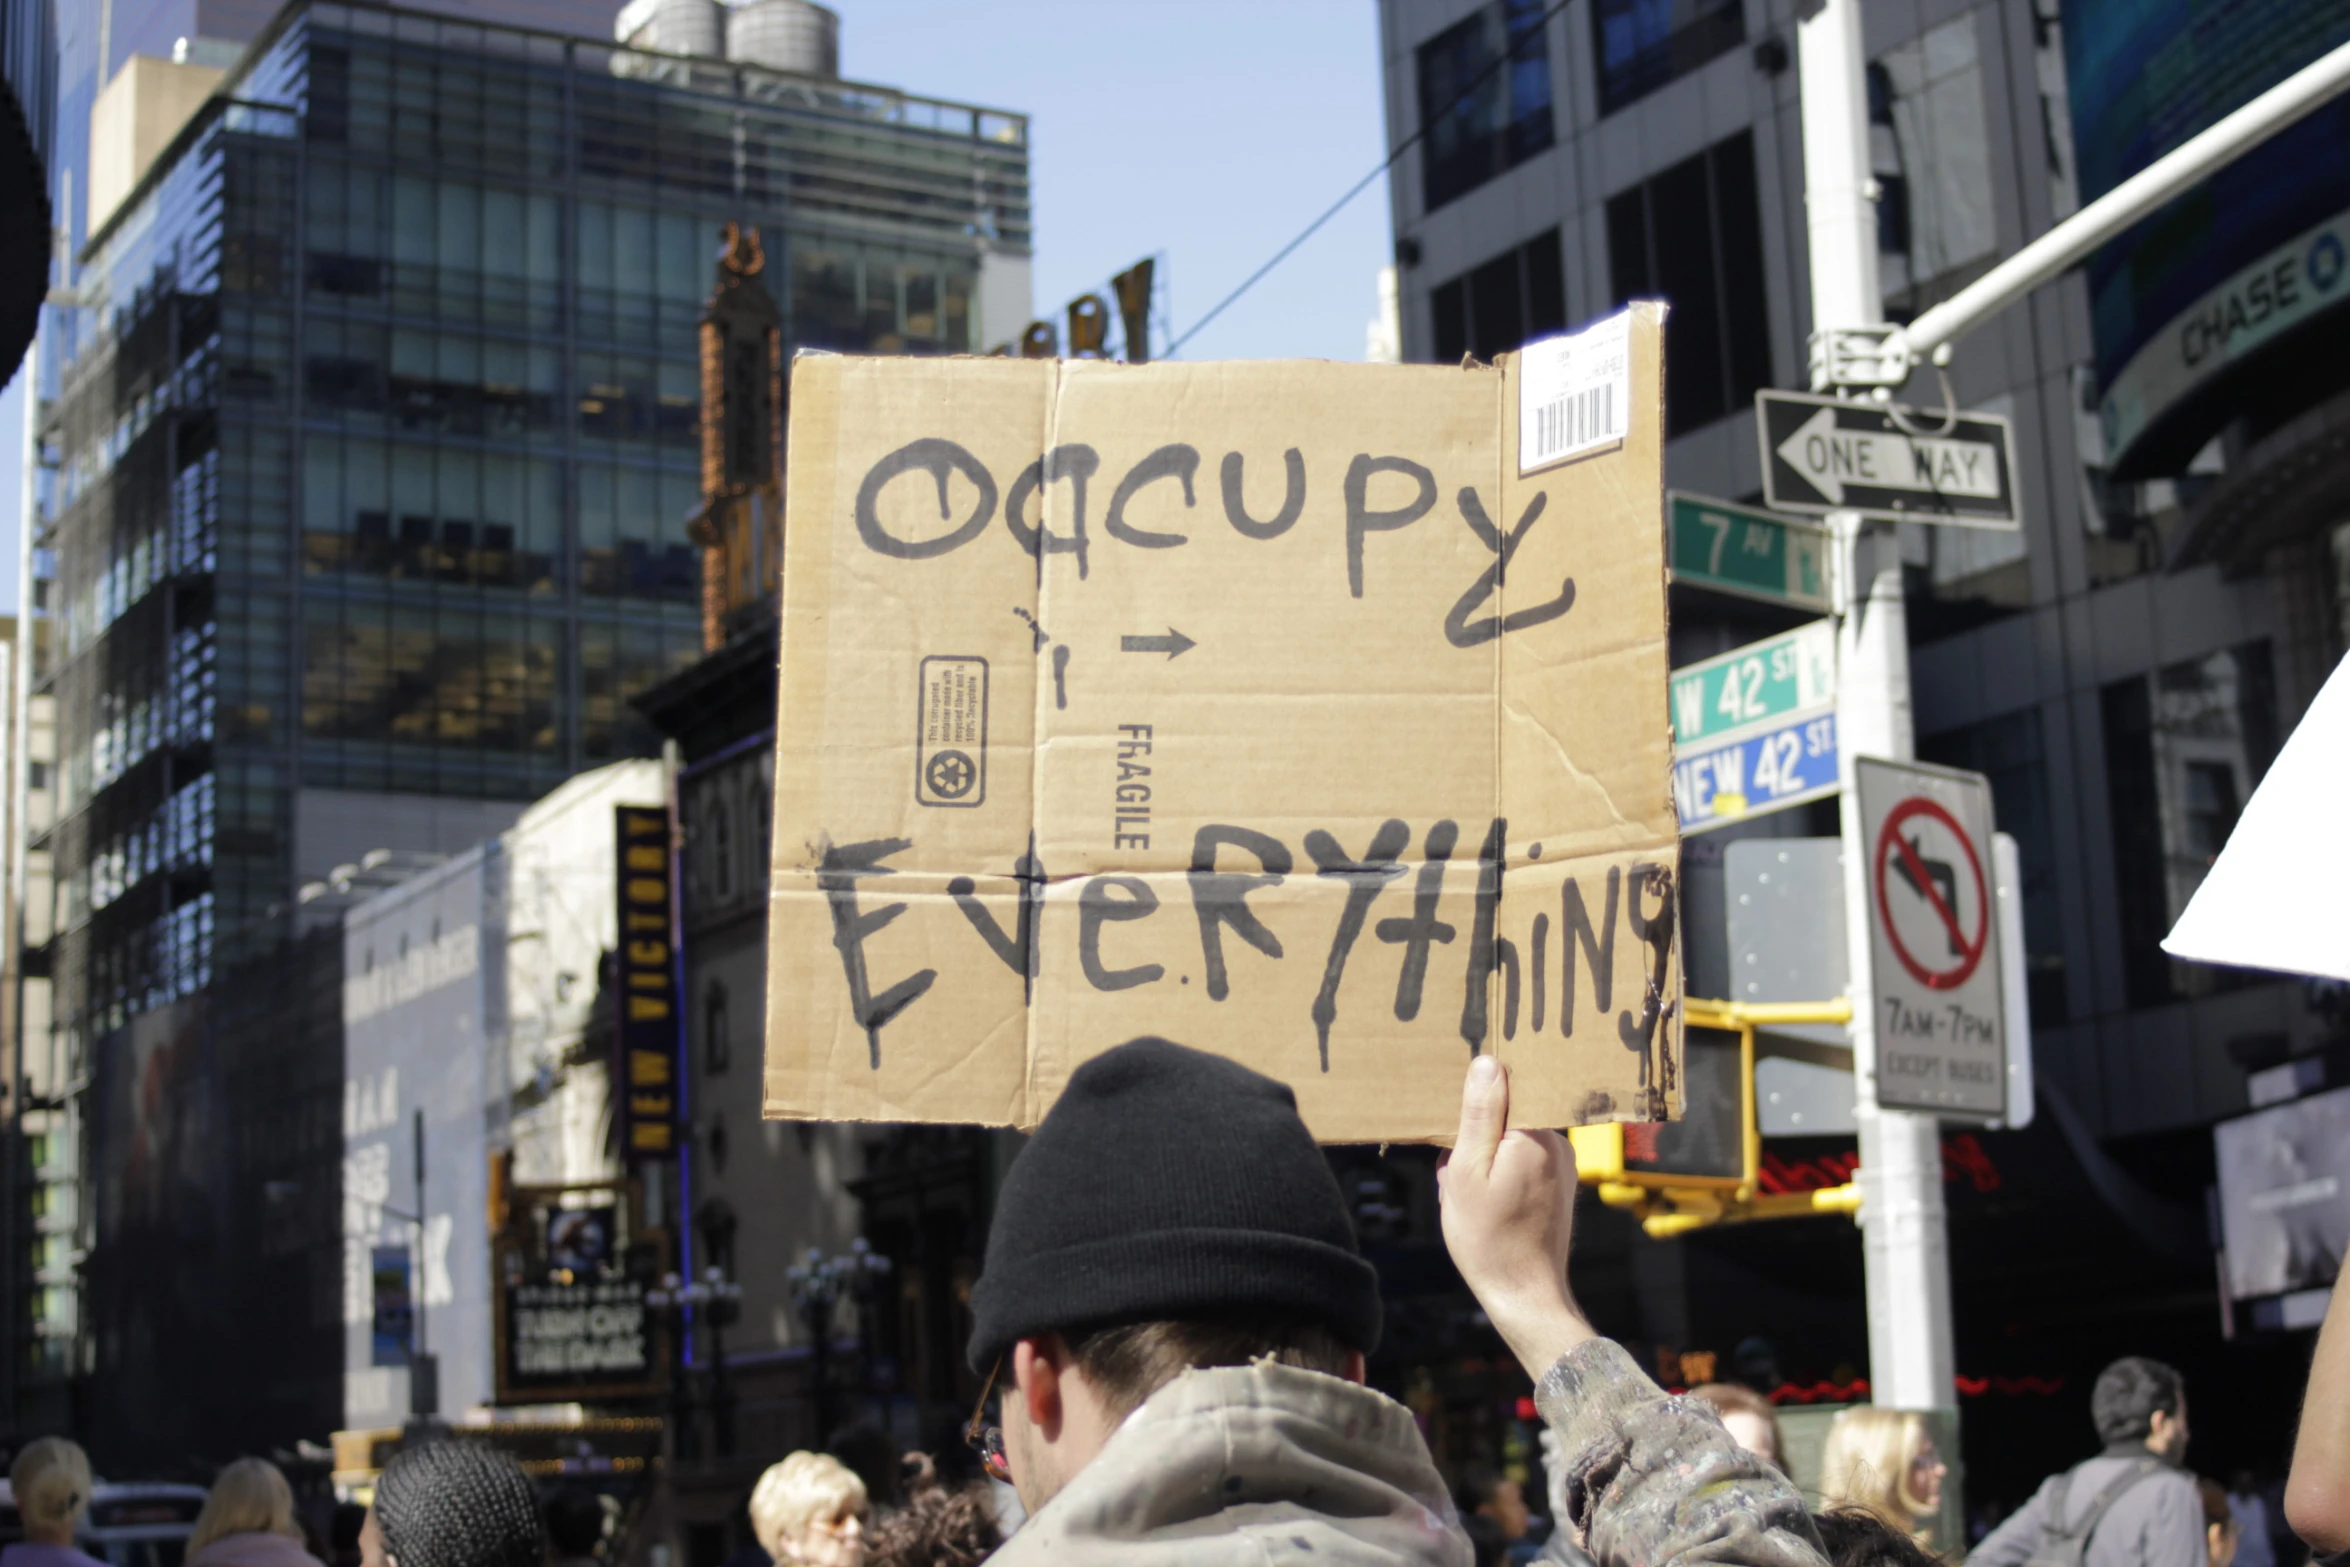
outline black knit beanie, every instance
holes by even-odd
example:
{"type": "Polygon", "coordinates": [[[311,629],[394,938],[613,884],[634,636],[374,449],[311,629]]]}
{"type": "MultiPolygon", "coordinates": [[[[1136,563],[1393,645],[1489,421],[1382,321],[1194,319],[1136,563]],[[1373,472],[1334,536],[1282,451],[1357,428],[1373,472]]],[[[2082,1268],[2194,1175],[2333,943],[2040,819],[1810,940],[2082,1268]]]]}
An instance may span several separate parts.
{"type": "Polygon", "coordinates": [[[535,1489],[516,1461],[503,1452],[466,1442],[442,1441],[403,1449],[388,1461],[375,1487],[374,1511],[387,1553],[402,1567],[545,1567],[547,1544],[535,1489]]]}
{"type": "Polygon", "coordinates": [[[1244,1311],[1318,1320],[1350,1347],[1369,1353],[1379,1337],[1381,1310],[1376,1273],[1360,1255],[1337,1182],[1300,1118],[1288,1086],[1225,1059],[1146,1036],[1109,1050],[1080,1067],[1007,1174],[994,1214],[982,1275],[974,1288],[969,1364],[981,1376],[1018,1339],[1044,1332],[1244,1311]]]}

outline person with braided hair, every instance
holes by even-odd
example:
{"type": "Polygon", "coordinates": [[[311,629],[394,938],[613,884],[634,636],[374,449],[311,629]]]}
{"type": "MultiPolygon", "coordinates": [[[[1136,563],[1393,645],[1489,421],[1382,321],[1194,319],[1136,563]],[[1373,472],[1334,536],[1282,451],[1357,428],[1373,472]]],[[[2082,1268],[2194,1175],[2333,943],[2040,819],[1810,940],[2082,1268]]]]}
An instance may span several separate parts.
{"type": "Polygon", "coordinates": [[[466,1442],[444,1441],[403,1449],[387,1463],[378,1480],[360,1542],[363,1567],[545,1567],[547,1539],[534,1486],[513,1458],[496,1450],[466,1442]]]}

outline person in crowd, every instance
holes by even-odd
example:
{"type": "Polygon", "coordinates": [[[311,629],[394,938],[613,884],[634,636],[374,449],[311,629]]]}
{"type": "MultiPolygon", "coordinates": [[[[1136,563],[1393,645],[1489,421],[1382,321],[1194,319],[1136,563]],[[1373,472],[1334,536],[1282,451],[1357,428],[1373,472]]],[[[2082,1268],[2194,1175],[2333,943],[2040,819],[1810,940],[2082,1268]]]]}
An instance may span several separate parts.
{"type": "Polygon", "coordinates": [[[2180,1467],[2188,1443],[2188,1405],[2183,1380],[2174,1368],[2143,1357],[2126,1357],[2105,1368],[2091,1392],[2092,1419],[2105,1451],[2048,1481],[1969,1554],[1969,1567],[2018,1567],[2048,1552],[2079,1545],[2084,1567],[2207,1567],[2208,1549],[2204,1507],[2193,1476],[2180,1467]]]}
{"type": "Polygon", "coordinates": [[[1484,1464],[1473,1464],[1465,1467],[1454,1493],[1456,1504],[1464,1520],[1475,1516],[1494,1524],[1505,1550],[1526,1536],[1532,1517],[1519,1482],[1484,1464]]]}
{"type": "Polygon", "coordinates": [[[801,1450],[767,1469],[750,1496],[750,1517],[758,1540],[776,1563],[804,1563],[811,1567],[859,1567],[865,1557],[864,1523],[869,1499],[866,1485],[856,1472],[829,1454],[801,1450]]]}
{"type": "Polygon", "coordinates": [[[2296,1534],[2322,1556],[2350,1552],[2350,1268],[2344,1268],[2337,1278],[2315,1349],[2284,1499],[2285,1519],[2296,1534]]]}
{"type": "Polygon", "coordinates": [[[361,1567],[360,1540],[367,1513],[366,1506],[353,1502],[338,1502],[333,1507],[328,1528],[329,1567],[361,1567]]]}
{"type": "Polygon", "coordinates": [[[607,1528],[608,1518],[601,1498],[588,1487],[573,1485],[559,1488],[545,1501],[544,1518],[554,1567],[595,1567],[607,1528]]]}
{"type": "Polygon", "coordinates": [[[2234,1567],[2238,1554],[2241,1531],[2229,1506],[2227,1489],[2215,1480],[2199,1477],[2196,1482],[2205,1528],[2206,1551],[2209,1567],[2234,1567]]]}
{"type": "Polygon", "coordinates": [[[1824,1506],[1871,1511],[1889,1525],[1924,1541],[1940,1508],[1942,1484],[1947,1472],[1923,1416],[1917,1412],[1859,1405],[1839,1412],[1831,1423],[1822,1455],[1820,1488],[1824,1506]]]}
{"type": "Polygon", "coordinates": [[[1486,1464],[1471,1464],[1464,1468],[1454,1490],[1455,1501],[1478,1567],[1499,1567],[1510,1560],[1528,1532],[1532,1517],[1519,1483],[1486,1464]]]}
{"type": "Polygon", "coordinates": [[[1942,1560],[1924,1547],[1910,1532],[1886,1520],[1877,1511],[1861,1507],[1832,1507],[1814,1518],[1831,1567],[1944,1567],[1942,1560]]]}
{"type": "Polygon", "coordinates": [[[1459,1522],[1470,1549],[1471,1567],[1507,1567],[1510,1559],[1510,1543],[1502,1532],[1501,1526],[1488,1516],[1470,1513],[1460,1515],[1459,1522]]]}
{"type": "Polygon", "coordinates": [[[0,1551],[0,1567],[106,1567],[74,1546],[76,1531],[91,1498],[93,1482],[88,1456],[79,1445],[65,1438],[43,1437],[28,1444],[17,1454],[10,1471],[11,1490],[21,1521],[22,1539],[0,1551]]]}
{"type": "Polygon", "coordinates": [[[866,1547],[866,1567],[977,1567],[1004,1541],[988,1486],[976,1482],[954,1488],[935,1483],[910,1490],[900,1510],[876,1523],[866,1547]]]}
{"type": "Polygon", "coordinates": [[[248,1457],[228,1464],[216,1478],[184,1548],[187,1567],[321,1567],[305,1547],[303,1533],[295,1520],[292,1490],[281,1470],[265,1459],[248,1457]]]}
{"type": "Polygon", "coordinates": [[[2270,1512],[2256,1476],[2249,1469],[2238,1469],[2227,1489],[2227,1500],[2231,1514],[2237,1525],[2237,1545],[2234,1558],[2235,1567],[2279,1567],[2270,1528],[2270,1512]]]}
{"type": "Polygon", "coordinates": [[[1733,1439],[1745,1450],[1776,1468],[1784,1468],[1781,1432],[1776,1409],[1766,1397],[1741,1383],[1713,1382],[1692,1388],[1689,1395],[1712,1406],[1733,1439]]]}
{"type": "MultiPolygon", "coordinates": [[[[972,1369],[1003,1390],[1001,1428],[972,1419],[972,1443],[1018,1489],[1029,1518],[992,1559],[996,1564],[1135,1562],[1382,1561],[1467,1567],[1471,1551],[1410,1410],[1363,1385],[1365,1359],[1381,1326],[1377,1276],[1360,1255],[1342,1195],[1284,1085],[1215,1056],[1144,1037],[1081,1065],[1005,1178],[973,1300],[972,1369]]],[[[1444,1232],[1457,1268],[1513,1353],[1536,1377],[1536,1401],[1559,1436],[1574,1524],[1601,1563],[1658,1567],[1698,1559],[1757,1567],[1822,1567],[1815,1536],[1793,1488],[1738,1449],[1707,1410],[1665,1397],[1618,1346],[1598,1338],[1575,1305],[1565,1277],[1575,1192],[1572,1155],[1557,1135],[1506,1132],[1508,1080],[1496,1060],[1480,1057],[1465,1087],[1460,1140],[1439,1180],[1444,1232]]]]}
{"type": "Polygon", "coordinates": [[[517,1462],[505,1453],[473,1443],[445,1440],[401,1449],[383,1467],[361,1536],[362,1567],[545,1567],[549,1547],[534,1487],[517,1462]]]}

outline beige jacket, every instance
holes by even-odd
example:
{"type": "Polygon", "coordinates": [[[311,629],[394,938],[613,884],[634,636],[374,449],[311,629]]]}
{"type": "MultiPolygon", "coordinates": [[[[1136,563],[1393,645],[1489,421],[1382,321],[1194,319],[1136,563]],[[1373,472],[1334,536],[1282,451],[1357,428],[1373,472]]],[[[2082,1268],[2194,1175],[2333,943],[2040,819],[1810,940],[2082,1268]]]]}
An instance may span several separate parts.
{"type": "Polygon", "coordinates": [[[1092,1462],[990,1558],[991,1567],[1026,1567],[1030,1564],[1199,1564],[1204,1567],[1291,1560],[1335,1567],[1400,1563],[1470,1567],[1470,1549],[1410,1411],[1378,1392],[1316,1372],[1260,1361],[1247,1367],[1189,1372],[1162,1388],[1128,1418],[1092,1462]]]}
{"type": "MultiPolygon", "coordinates": [[[[990,1558],[991,1567],[1043,1564],[1254,1564],[1270,1562],[1444,1564],[1469,1567],[1473,1556],[1411,1414],[1384,1395],[1330,1376],[1259,1362],[1248,1367],[1189,1372],[1162,1389],[1127,1419],[1091,1464],[990,1558]]],[[[1536,1402],[1556,1438],[1566,1518],[1605,1567],[1827,1567],[1802,1500],[1787,1479],[1740,1449],[1702,1402],[1665,1396],[1618,1345],[1599,1339],[1563,1356],[1536,1384],[1536,1402]]]]}

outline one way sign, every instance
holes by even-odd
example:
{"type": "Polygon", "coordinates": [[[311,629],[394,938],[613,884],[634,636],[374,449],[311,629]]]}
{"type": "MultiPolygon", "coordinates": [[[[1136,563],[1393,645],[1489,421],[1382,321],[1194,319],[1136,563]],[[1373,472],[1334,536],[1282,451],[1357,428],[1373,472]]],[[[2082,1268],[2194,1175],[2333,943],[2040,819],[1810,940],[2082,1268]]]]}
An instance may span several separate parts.
{"type": "Polygon", "coordinates": [[[2012,529],[2018,526],[2011,430],[2006,418],[1976,414],[1947,416],[1784,391],[1762,391],[1756,394],[1767,507],[1813,513],[1846,510],[1907,520],[2012,529]]]}

